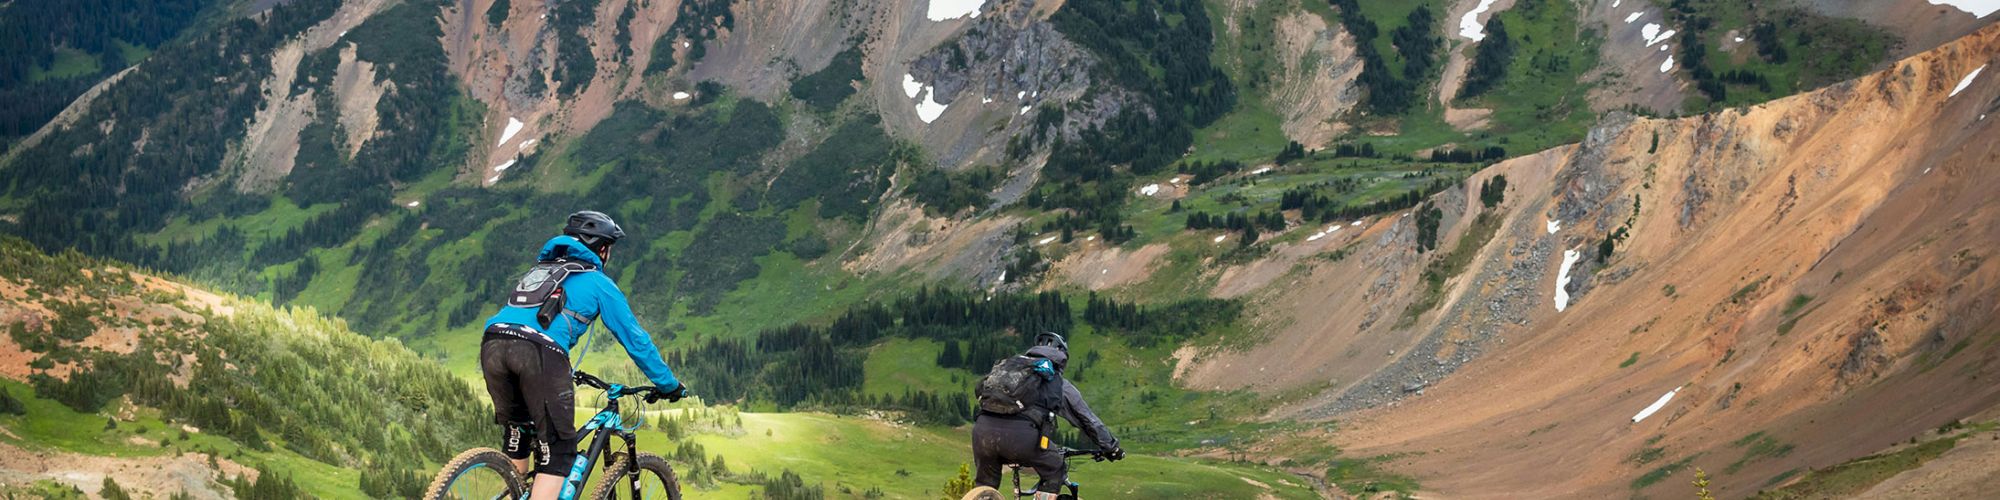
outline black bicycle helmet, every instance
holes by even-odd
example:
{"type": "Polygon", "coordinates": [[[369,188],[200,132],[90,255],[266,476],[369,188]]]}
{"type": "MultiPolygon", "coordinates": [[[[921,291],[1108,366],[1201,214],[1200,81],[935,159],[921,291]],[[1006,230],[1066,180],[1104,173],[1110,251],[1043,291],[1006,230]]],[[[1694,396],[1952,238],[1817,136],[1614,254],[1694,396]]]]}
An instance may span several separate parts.
{"type": "Polygon", "coordinates": [[[1053,332],[1046,331],[1037,335],[1035,339],[1034,346],[1051,346],[1056,348],[1066,354],[1067,352],[1067,345],[1065,339],[1060,335],[1053,332]]]}
{"type": "Polygon", "coordinates": [[[576,238],[593,250],[600,251],[625,236],[624,231],[608,216],[598,211],[581,211],[570,215],[562,233],[576,238]]]}

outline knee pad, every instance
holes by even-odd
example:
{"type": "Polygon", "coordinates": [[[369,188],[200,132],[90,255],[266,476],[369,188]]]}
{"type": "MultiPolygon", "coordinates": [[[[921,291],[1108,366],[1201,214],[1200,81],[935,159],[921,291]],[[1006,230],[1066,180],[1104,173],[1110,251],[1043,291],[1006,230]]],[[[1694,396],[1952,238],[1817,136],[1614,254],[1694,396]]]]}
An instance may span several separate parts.
{"type": "Polygon", "coordinates": [[[537,446],[536,455],[538,459],[533,468],[536,473],[564,477],[570,473],[570,469],[578,454],[575,440],[563,440],[552,434],[543,436],[535,441],[537,446]]]}
{"type": "Polygon", "coordinates": [[[501,450],[509,459],[520,460],[529,458],[532,452],[538,447],[533,444],[538,440],[532,422],[511,422],[503,426],[503,433],[501,450]]]}

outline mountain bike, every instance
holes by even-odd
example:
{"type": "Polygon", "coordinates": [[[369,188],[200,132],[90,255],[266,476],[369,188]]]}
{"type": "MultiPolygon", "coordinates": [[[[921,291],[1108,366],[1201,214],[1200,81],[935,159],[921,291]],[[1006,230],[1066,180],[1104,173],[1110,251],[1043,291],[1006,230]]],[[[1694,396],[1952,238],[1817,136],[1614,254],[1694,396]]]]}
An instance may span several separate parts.
{"type": "MultiPolygon", "coordinates": [[[[579,453],[566,478],[559,499],[574,500],[589,477],[592,463],[610,463],[604,470],[609,476],[595,487],[587,499],[660,499],[679,500],[681,496],[676,475],[666,460],[654,454],[637,452],[635,432],[638,422],[627,427],[619,413],[619,400],[627,396],[660,396],[667,392],[651,386],[630,387],[606,382],[581,370],[574,373],[574,384],[605,390],[606,406],[579,429],[579,442],[590,442],[586,450],[579,453]],[[610,441],[615,436],[623,441],[622,453],[613,450],[610,441]]],[[[446,464],[426,490],[425,500],[471,500],[523,499],[527,497],[528,483],[506,455],[495,449],[482,447],[465,451],[446,464]]]]}
{"type": "MultiPolygon", "coordinates": [[[[1036,493],[1035,489],[1022,490],[1021,485],[1021,464],[1006,464],[1005,466],[1011,473],[1013,485],[1013,496],[1017,498],[1032,498],[1036,493]]],[[[1006,500],[1005,496],[998,490],[991,487],[980,486],[972,489],[961,500],[1006,500]]],[[[1059,447],[1055,449],[1066,459],[1082,456],[1090,456],[1094,462],[1107,460],[1101,450],[1082,450],[1059,447]]],[[[1057,496],[1061,500],[1076,500],[1080,498],[1080,484],[1065,478],[1064,485],[1068,493],[1057,496]]]]}

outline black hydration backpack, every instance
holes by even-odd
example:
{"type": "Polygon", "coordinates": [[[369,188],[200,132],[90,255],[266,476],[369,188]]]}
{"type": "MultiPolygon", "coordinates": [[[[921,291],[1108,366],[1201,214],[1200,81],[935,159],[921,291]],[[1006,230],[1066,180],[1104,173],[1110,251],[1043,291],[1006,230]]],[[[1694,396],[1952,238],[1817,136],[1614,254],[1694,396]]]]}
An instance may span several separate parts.
{"type": "Polygon", "coordinates": [[[561,285],[566,278],[576,273],[595,272],[597,268],[587,263],[559,260],[538,262],[519,278],[516,285],[507,298],[507,307],[538,308],[537,319],[542,329],[547,329],[557,316],[565,313],[566,298],[561,285]]]}
{"type": "Polygon", "coordinates": [[[1043,358],[1018,355],[999,360],[975,388],[980,410],[1001,415],[1017,415],[1033,410],[1041,414],[1028,416],[1038,421],[1046,417],[1060,400],[1061,380],[1057,375],[1051,361],[1043,358]]]}

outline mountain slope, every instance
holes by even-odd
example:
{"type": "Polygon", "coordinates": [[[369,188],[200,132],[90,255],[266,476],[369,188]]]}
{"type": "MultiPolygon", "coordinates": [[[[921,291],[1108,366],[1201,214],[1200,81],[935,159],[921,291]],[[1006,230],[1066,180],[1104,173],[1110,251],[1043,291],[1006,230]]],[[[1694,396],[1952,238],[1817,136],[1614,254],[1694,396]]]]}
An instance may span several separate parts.
{"type": "Polygon", "coordinates": [[[28,401],[24,409],[0,418],[8,454],[5,474],[24,483],[50,479],[95,491],[107,475],[127,488],[163,496],[174,493],[211,496],[250,485],[229,483],[237,478],[258,481],[267,494],[287,480],[319,497],[400,496],[418,487],[426,463],[440,463],[458,449],[489,435],[482,394],[394,341],[371,341],[310,310],[282,309],[209,292],[134,271],[130,267],[73,253],[46,255],[19,239],[0,240],[0,281],[7,293],[0,301],[0,319],[10,334],[0,341],[0,359],[8,359],[4,385],[10,400],[28,401]]]}
{"type": "Polygon", "coordinates": [[[1664,494],[1679,488],[1637,479],[1645,472],[1705,464],[1718,494],[1742,495],[1782,480],[1791,469],[1834,464],[2000,404],[1990,383],[1995,311],[1996,271],[1982,264],[1995,245],[1992,166],[2000,156],[1989,114],[2000,108],[2000,85],[1971,73],[2000,60],[2000,28],[1989,27],[1874,75],[1742,110],[1674,120],[1616,118],[1600,124],[1582,145],[1501,163],[1436,200],[1445,214],[1442,233],[1479,241],[1473,193],[1488,176],[1507,176],[1507,195],[1493,241],[1478,243],[1463,273],[1446,276],[1439,305],[1402,327],[1390,315],[1420,300],[1423,259],[1408,254],[1409,219],[1381,221],[1341,263],[1309,265],[1302,286],[1331,296],[1278,305],[1295,323],[1261,346],[1217,353],[1192,366],[1182,383],[1197,387],[1312,388],[1314,393],[1273,414],[1352,419],[1336,439],[1353,454],[1398,456],[1394,467],[1427,479],[1424,486],[1455,496],[1664,494]],[[1286,374],[1275,377],[1228,368],[1276,361],[1286,374]],[[1302,312],[1329,302],[1364,309],[1326,315],[1302,312]],[[1378,283],[1368,288],[1332,286],[1354,281],[1378,283]],[[1665,403],[1636,419],[1656,399],[1665,403]]]}

